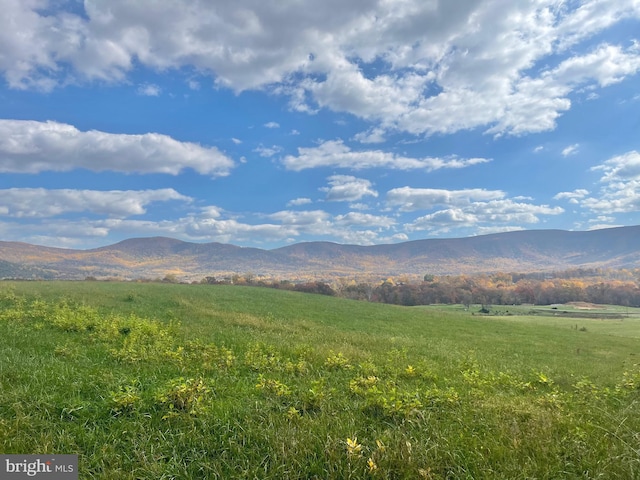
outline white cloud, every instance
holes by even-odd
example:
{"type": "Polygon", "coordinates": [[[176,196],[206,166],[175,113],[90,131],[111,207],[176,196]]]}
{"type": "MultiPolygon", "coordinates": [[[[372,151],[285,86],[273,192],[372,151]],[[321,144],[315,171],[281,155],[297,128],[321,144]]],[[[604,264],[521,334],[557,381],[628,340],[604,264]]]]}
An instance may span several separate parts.
{"type": "Polygon", "coordinates": [[[571,192],[561,192],[552,197],[557,200],[567,199],[571,203],[578,203],[578,200],[582,199],[591,193],[585,189],[577,189],[571,192]]]}
{"type": "Polygon", "coordinates": [[[275,129],[280,127],[280,126],[277,122],[271,121],[264,124],[264,127],[271,129],[275,129]]]}
{"type": "Polygon", "coordinates": [[[325,223],[330,219],[330,215],[328,213],[321,210],[316,210],[312,211],[281,211],[268,215],[268,217],[279,222],[284,225],[290,225],[303,226],[316,225],[325,223]]]}
{"type": "Polygon", "coordinates": [[[352,151],[342,140],[324,141],[319,147],[305,148],[298,148],[298,156],[287,155],[282,161],[287,169],[297,171],[311,168],[328,167],[344,168],[354,170],[359,170],[369,168],[388,168],[402,170],[420,169],[431,171],[446,168],[462,168],[491,161],[483,158],[476,158],[462,159],[457,157],[439,158],[425,158],[419,159],[400,156],[379,150],[352,151]]]}
{"type": "Polygon", "coordinates": [[[604,215],[600,215],[595,218],[588,221],[590,223],[605,222],[610,223],[616,221],[615,217],[611,216],[604,215]]]}
{"type": "Polygon", "coordinates": [[[35,173],[46,171],[67,171],[82,168],[94,171],[116,171],[130,173],[162,173],[175,175],[186,169],[190,168],[203,175],[222,176],[227,175],[233,166],[233,161],[214,147],[204,147],[198,144],[178,141],[168,136],[156,133],[149,133],[141,135],[114,134],[93,130],[83,132],[71,125],[49,121],[45,122],[14,120],[0,120],[0,172],[35,173]]]}
{"type": "Polygon", "coordinates": [[[409,237],[404,233],[399,233],[393,235],[387,239],[388,241],[392,243],[399,242],[404,242],[409,240],[409,237]]]}
{"type": "MultiPolygon", "coordinates": [[[[290,236],[294,236],[298,235],[297,229],[275,224],[249,224],[240,222],[234,219],[201,218],[192,216],[180,220],[164,226],[177,229],[182,236],[187,235],[189,238],[227,243],[232,242],[240,242],[249,240],[254,242],[267,241],[280,241],[290,236]]],[[[150,226],[155,226],[151,222],[150,226]]]]}
{"type": "Polygon", "coordinates": [[[242,141],[239,139],[232,137],[231,140],[233,143],[237,145],[242,144],[242,141]]]}
{"type": "Polygon", "coordinates": [[[313,112],[316,106],[347,112],[380,125],[418,134],[447,133],[480,127],[495,135],[519,135],[553,129],[557,118],[571,107],[570,93],[585,86],[601,88],[638,74],[640,55],[637,47],[603,44],[586,53],[582,46],[625,19],[640,19],[640,4],[635,0],[568,2],[541,0],[534,2],[509,2],[489,0],[462,2],[432,2],[420,0],[361,2],[284,2],[275,7],[269,2],[170,2],[117,0],[84,2],[85,16],[63,11],[65,3],[40,0],[4,0],[0,26],[0,70],[11,88],[50,90],[62,85],[89,81],[124,82],[137,65],[159,71],[183,69],[213,76],[215,84],[236,90],[265,89],[291,95],[291,104],[296,110],[313,112]]]}
{"type": "Polygon", "coordinates": [[[403,187],[390,190],[387,194],[387,206],[396,208],[402,212],[425,210],[430,212],[405,225],[406,231],[431,231],[448,232],[451,228],[468,227],[478,228],[493,229],[507,228],[509,229],[520,228],[520,224],[534,224],[540,222],[540,215],[558,215],[564,212],[563,208],[538,205],[507,198],[504,192],[497,190],[471,189],[458,190],[428,189],[403,187]]]}
{"type": "Polygon", "coordinates": [[[272,147],[267,147],[263,145],[261,145],[256,148],[253,151],[257,153],[262,157],[270,158],[271,157],[277,154],[282,151],[282,147],[276,145],[270,146],[272,147]]]}
{"type": "Polygon", "coordinates": [[[292,200],[287,203],[287,206],[299,206],[312,203],[311,199],[304,197],[300,197],[302,198],[297,198],[292,200]]]}
{"type": "Polygon", "coordinates": [[[596,213],[604,214],[634,212],[640,211],[640,153],[636,151],[632,151],[609,159],[599,166],[592,167],[591,171],[603,171],[604,173],[600,181],[604,185],[599,193],[599,197],[593,197],[585,198],[582,202],[582,206],[596,213]]]}
{"type": "Polygon", "coordinates": [[[611,182],[633,180],[640,180],[640,152],[634,150],[619,156],[614,157],[604,162],[604,164],[592,168],[593,171],[601,170],[605,173],[600,181],[609,183],[611,182]]]}
{"type": "Polygon", "coordinates": [[[353,210],[370,210],[371,208],[372,207],[364,203],[352,203],[348,206],[353,210]]]}
{"type": "MultiPolygon", "coordinates": [[[[201,215],[195,215],[184,218],[170,224],[156,225],[155,228],[170,228],[192,238],[205,239],[225,242],[232,240],[236,242],[244,240],[252,241],[287,240],[293,241],[303,235],[324,236],[347,243],[364,244],[371,244],[379,242],[385,238],[380,236],[380,231],[388,230],[396,222],[392,219],[384,216],[368,215],[354,212],[334,217],[322,210],[300,211],[292,211],[286,210],[267,215],[267,218],[274,223],[252,224],[246,224],[233,219],[218,218],[212,219],[206,218],[201,215]],[[370,230],[377,227],[378,231],[370,230]]],[[[117,225],[127,225],[123,221],[117,225]]]]}
{"type": "Polygon", "coordinates": [[[200,217],[209,219],[214,218],[220,218],[222,214],[222,210],[219,208],[215,206],[206,206],[201,208],[201,210],[200,217]]]}
{"type": "Polygon", "coordinates": [[[562,156],[566,157],[577,154],[579,150],[579,144],[575,143],[577,144],[570,145],[564,148],[561,152],[562,156]]]}
{"type": "Polygon", "coordinates": [[[77,212],[89,212],[95,214],[121,218],[145,214],[147,206],[151,203],[173,201],[191,202],[191,198],[182,195],[172,189],[125,191],[114,190],[110,191],[28,188],[12,188],[0,190],[0,210],[3,216],[18,218],[47,218],[77,212]]]}
{"type": "Polygon", "coordinates": [[[366,144],[371,143],[382,143],[386,141],[385,134],[384,130],[378,128],[374,128],[365,132],[361,132],[357,134],[353,137],[353,140],[366,144]]]}
{"type": "Polygon", "coordinates": [[[301,235],[324,236],[335,237],[337,232],[333,222],[332,216],[327,212],[320,210],[298,211],[284,210],[269,215],[266,217],[278,223],[284,230],[289,232],[288,237],[298,237],[301,235]]]}
{"type": "Polygon", "coordinates": [[[337,225],[349,227],[355,226],[359,226],[388,228],[389,228],[397,223],[392,217],[368,214],[357,212],[350,212],[344,215],[339,215],[335,217],[335,222],[337,225]]]}
{"type": "Polygon", "coordinates": [[[563,61],[554,69],[542,71],[538,77],[521,76],[513,86],[514,92],[504,96],[504,110],[493,127],[488,129],[486,133],[521,135],[526,133],[547,131],[555,128],[557,118],[565,111],[570,109],[571,103],[568,97],[571,92],[586,85],[604,87],[621,81],[628,76],[636,74],[640,68],[640,55],[633,49],[623,50],[620,46],[602,45],[595,50],[582,56],[578,54],[563,61]]]}
{"type": "Polygon", "coordinates": [[[368,180],[346,175],[335,175],[328,178],[329,187],[320,188],[320,191],[326,192],[326,199],[329,201],[356,201],[361,199],[365,196],[370,196],[377,197],[378,193],[372,187],[372,183],[368,180]]]}
{"type": "Polygon", "coordinates": [[[332,233],[344,244],[357,245],[372,245],[385,241],[384,237],[380,237],[379,232],[372,230],[357,230],[346,229],[342,230],[336,230],[332,233]]]}
{"type": "Polygon", "coordinates": [[[443,227],[481,227],[485,224],[489,224],[491,229],[495,229],[501,224],[508,224],[510,230],[514,224],[537,224],[540,220],[540,215],[559,215],[565,211],[559,207],[550,207],[546,205],[535,205],[527,203],[515,202],[510,199],[502,199],[485,202],[474,202],[466,206],[448,208],[420,217],[408,226],[408,230],[430,230],[443,227]]]}
{"type": "Polygon", "coordinates": [[[640,68],[640,56],[638,50],[632,47],[625,50],[620,46],[603,44],[591,52],[585,55],[572,57],[562,62],[554,71],[547,75],[560,85],[575,86],[593,82],[602,87],[621,82],[626,76],[635,74],[640,68]]]}
{"type": "Polygon", "coordinates": [[[139,95],[148,96],[159,96],[161,92],[161,88],[157,85],[153,84],[143,84],[138,87],[137,92],[139,95]]]}
{"type": "Polygon", "coordinates": [[[392,207],[397,207],[402,211],[428,210],[438,206],[462,206],[471,204],[472,202],[497,200],[505,197],[505,192],[498,190],[472,189],[457,190],[429,189],[405,187],[399,187],[391,190],[387,192],[387,204],[392,207]]]}
{"type": "Polygon", "coordinates": [[[171,220],[161,220],[109,218],[95,220],[83,218],[73,222],[57,218],[47,219],[45,223],[31,223],[27,225],[9,222],[0,222],[0,233],[7,239],[18,239],[36,242],[39,238],[43,244],[61,246],[72,241],[59,242],[59,238],[78,239],[84,244],[91,243],[95,246],[105,245],[104,238],[113,235],[129,237],[146,236],[168,236],[193,241],[213,241],[225,243],[234,242],[246,242],[257,243],[269,241],[283,241],[290,237],[297,237],[300,233],[297,227],[292,227],[275,223],[247,224],[231,218],[212,218],[208,211],[218,207],[206,207],[202,214],[194,214],[171,220]]]}

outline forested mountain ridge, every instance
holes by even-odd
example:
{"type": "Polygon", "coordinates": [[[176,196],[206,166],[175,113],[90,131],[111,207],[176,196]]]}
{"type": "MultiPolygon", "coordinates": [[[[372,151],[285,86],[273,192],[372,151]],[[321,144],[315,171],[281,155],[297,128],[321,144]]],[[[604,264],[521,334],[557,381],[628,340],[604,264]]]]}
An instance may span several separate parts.
{"type": "Polygon", "coordinates": [[[270,275],[291,278],[296,276],[322,278],[363,274],[381,275],[423,274],[450,275],[508,271],[515,272],[550,271],[579,267],[598,268],[640,268],[640,225],[589,231],[540,230],[518,231],[460,238],[418,240],[394,244],[365,246],[345,245],[327,242],[305,242],[271,250],[216,243],[194,243],[163,237],[137,238],[90,250],[79,250],[45,247],[17,242],[0,242],[0,261],[9,262],[12,267],[4,277],[81,279],[89,276],[133,279],[161,277],[170,274],[184,280],[193,280],[209,275],[225,275],[250,272],[257,275],[270,275]]]}

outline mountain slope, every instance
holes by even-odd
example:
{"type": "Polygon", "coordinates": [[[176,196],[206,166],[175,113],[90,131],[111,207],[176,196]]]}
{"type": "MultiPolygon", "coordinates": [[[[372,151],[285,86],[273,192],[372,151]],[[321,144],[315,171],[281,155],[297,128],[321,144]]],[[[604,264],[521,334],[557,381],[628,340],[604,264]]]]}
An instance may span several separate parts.
{"type": "Polygon", "coordinates": [[[527,271],[558,270],[575,267],[632,268],[640,267],[640,225],[582,232],[551,230],[518,231],[465,238],[419,240],[395,244],[367,246],[345,245],[327,242],[307,242],[271,250],[238,247],[230,244],[210,243],[198,244],[162,237],[129,239],[115,244],[90,250],[77,250],[43,247],[17,242],[0,242],[0,261],[6,262],[3,277],[24,278],[47,277],[77,279],[88,276],[130,278],[156,278],[170,273],[183,278],[194,279],[209,275],[224,275],[249,272],[282,276],[311,276],[322,277],[368,273],[381,275],[414,274],[452,274],[503,271],[527,271]]]}

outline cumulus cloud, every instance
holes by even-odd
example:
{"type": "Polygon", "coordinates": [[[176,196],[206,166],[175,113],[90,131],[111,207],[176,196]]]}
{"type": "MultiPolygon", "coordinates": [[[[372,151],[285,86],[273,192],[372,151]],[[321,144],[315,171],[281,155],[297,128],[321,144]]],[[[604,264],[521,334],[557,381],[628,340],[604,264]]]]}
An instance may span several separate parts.
{"type": "Polygon", "coordinates": [[[603,175],[599,181],[603,184],[598,197],[585,198],[581,203],[582,206],[596,213],[603,213],[607,214],[640,211],[640,153],[636,151],[632,151],[609,159],[599,166],[592,167],[591,171],[602,171],[603,175]]]}
{"type": "Polygon", "coordinates": [[[505,192],[498,190],[472,189],[455,190],[433,189],[405,187],[399,187],[391,190],[387,192],[387,205],[393,207],[397,207],[402,211],[406,211],[427,210],[439,206],[447,205],[458,206],[468,205],[473,202],[497,200],[505,197],[505,192]]]}
{"type": "Polygon", "coordinates": [[[198,144],[178,141],[168,136],[156,133],[138,135],[116,134],[93,130],[83,132],[71,125],[50,121],[45,122],[14,120],[0,120],[0,172],[27,173],[37,173],[45,171],[68,171],[81,168],[96,171],[115,171],[129,173],[162,173],[175,175],[186,169],[192,169],[203,175],[220,176],[228,175],[234,162],[214,147],[204,147],[198,144]]]}
{"type": "Polygon", "coordinates": [[[353,138],[356,141],[367,144],[368,143],[382,143],[386,141],[385,134],[384,130],[380,128],[374,128],[365,132],[361,132],[355,135],[353,138]]]}
{"type": "Polygon", "coordinates": [[[365,196],[370,196],[377,197],[379,193],[372,188],[372,183],[368,180],[346,175],[335,175],[328,178],[329,187],[323,187],[319,190],[325,192],[327,201],[355,201],[359,200],[365,196]]]}
{"type": "Polygon", "coordinates": [[[334,218],[337,225],[350,227],[355,226],[361,226],[374,227],[389,228],[397,223],[393,218],[386,216],[368,214],[357,212],[350,212],[344,215],[339,215],[334,218]]]}
{"type": "Polygon", "coordinates": [[[640,68],[640,55],[636,43],[630,47],[604,43],[585,53],[583,46],[603,31],[627,19],[640,19],[640,6],[636,0],[565,2],[542,0],[534,2],[509,2],[490,0],[463,2],[426,2],[422,0],[350,2],[332,0],[320,3],[286,2],[275,7],[269,2],[240,1],[207,3],[111,0],[107,2],[85,2],[83,15],[63,10],[66,2],[39,0],[4,0],[0,28],[0,70],[11,88],[50,90],[65,84],[90,81],[123,82],[137,65],[157,70],[184,69],[211,75],[217,85],[235,90],[266,89],[290,96],[292,108],[313,113],[318,107],[347,112],[380,125],[417,134],[448,133],[481,127],[489,133],[518,135],[552,129],[560,115],[571,107],[570,94],[584,86],[602,88],[635,75],[640,68]]]}
{"type": "Polygon", "coordinates": [[[382,232],[388,231],[396,222],[392,219],[385,216],[369,215],[353,212],[343,215],[333,216],[323,210],[297,211],[285,210],[268,215],[269,223],[247,224],[234,219],[204,219],[199,216],[191,216],[176,222],[179,228],[193,238],[215,239],[217,241],[230,241],[248,240],[255,241],[256,237],[261,241],[294,239],[306,235],[311,235],[315,237],[324,237],[343,242],[364,245],[374,244],[383,241],[398,241],[406,237],[399,233],[392,239],[385,236],[382,232]]]}
{"type": "Polygon", "coordinates": [[[463,168],[473,165],[489,162],[490,160],[482,158],[474,158],[464,159],[456,157],[440,158],[425,158],[419,159],[400,156],[392,153],[376,150],[353,151],[341,140],[326,141],[316,147],[306,148],[298,148],[298,156],[286,155],[282,162],[288,170],[299,171],[306,169],[325,167],[333,167],[357,170],[372,168],[386,168],[402,170],[422,169],[427,171],[431,171],[446,168],[463,168]]]}
{"type": "Polygon", "coordinates": [[[430,212],[404,225],[407,231],[448,231],[452,228],[469,227],[486,229],[515,228],[523,224],[534,224],[539,222],[542,215],[559,215],[565,211],[560,207],[551,207],[547,205],[537,205],[524,201],[507,198],[505,192],[498,190],[475,189],[453,190],[402,187],[388,191],[386,201],[387,205],[402,212],[425,210],[430,212]]]}
{"type": "Polygon", "coordinates": [[[191,202],[191,198],[182,195],[173,189],[146,190],[136,191],[121,191],[117,190],[107,191],[63,189],[25,188],[12,188],[0,190],[0,216],[19,218],[44,218],[58,216],[70,213],[85,212],[112,217],[123,218],[146,213],[146,208],[150,203],[172,201],[191,202]]]}
{"type": "Polygon", "coordinates": [[[443,227],[480,227],[487,223],[494,229],[501,224],[509,224],[510,229],[515,224],[535,224],[539,222],[541,215],[559,215],[565,211],[560,207],[552,207],[545,205],[537,205],[519,202],[515,202],[510,199],[503,199],[484,202],[474,202],[467,206],[448,208],[420,217],[408,226],[408,230],[430,230],[443,227]]]}
{"type": "Polygon", "coordinates": [[[110,235],[134,236],[169,236],[195,241],[209,241],[241,243],[246,242],[255,243],[293,240],[305,235],[319,236],[348,243],[363,244],[371,244],[383,241],[399,241],[407,236],[401,233],[389,238],[381,234],[389,229],[395,222],[386,216],[364,215],[359,213],[334,216],[321,210],[303,211],[281,211],[266,216],[267,221],[250,222],[239,218],[232,218],[231,214],[216,206],[207,206],[201,208],[198,212],[177,218],[158,221],[146,219],[116,218],[112,217],[95,219],[82,218],[70,223],[60,218],[47,219],[46,224],[34,222],[22,227],[19,223],[0,222],[0,233],[7,239],[16,238],[37,241],[50,245],[65,246],[72,238],[91,239],[102,239],[110,235]]]}
{"type": "Polygon", "coordinates": [[[555,128],[557,118],[565,111],[570,109],[571,103],[568,97],[570,93],[585,86],[598,87],[605,87],[621,81],[631,75],[635,75],[640,69],[640,53],[634,48],[624,49],[620,46],[604,44],[593,51],[583,55],[578,54],[563,61],[554,69],[542,71],[537,77],[523,76],[513,83],[514,92],[504,96],[505,105],[494,126],[488,129],[486,133],[520,135],[528,133],[546,131],[555,128]]]}
{"type": "Polygon", "coordinates": [[[633,150],[622,155],[613,157],[605,162],[601,165],[593,167],[591,170],[596,171],[603,171],[604,175],[600,181],[608,183],[619,181],[636,180],[640,180],[640,152],[633,150]]]}
{"type": "Polygon", "coordinates": [[[330,219],[330,215],[326,212],[321,210],[314,210],[312,211],[281,211],[268,215],[268,217],[279,222],[284,225],[308,226],[321,224],[326,222],[330,219]]]}
{"type": "Polygon", "coordinates": [[[297,229],[275,224],[250,224],[241,222],[235,219],[200,218],[191,216],[172,223],[182,235],[186,235],[190,238],[195,239],[223,242],[225,243],[251,240],[255,242],[257,238],[260,241],[281,241],[288,237],[298,235],[297,229]]]}
{"type": "Polygon", "coordinates": [[[280,127],[280,126],[277,122],[271,121],[264,124],[264,127],[271,129],[275,129],[280,127]]]}
{"type": "Polygon", "coordinates": [[[569,203],[578,204],[580,200],[586,197],[590,192],[585,189],[577,189],[571,192],[561,192],[552,197],[557,200],[561,200],[565,199],[569,201],[569,203]]]}

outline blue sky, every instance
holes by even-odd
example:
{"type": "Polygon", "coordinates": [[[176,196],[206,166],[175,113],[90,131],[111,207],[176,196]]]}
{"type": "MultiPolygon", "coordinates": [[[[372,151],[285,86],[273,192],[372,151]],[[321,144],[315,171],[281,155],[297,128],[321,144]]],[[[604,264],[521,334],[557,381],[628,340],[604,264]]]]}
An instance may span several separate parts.
{"type": "Polygon", "coordinates": [[[522,229],[584,230],[640,223],[640,5],[637,0],[594,1],[402,0],[253,1],[0,0],[0,239],[71,248],[94,248],[132,237],[167,236],[195,242],[219,242],[266,248],[317,240],[366,245],[438,237],[459,237],[522,229]]]}

